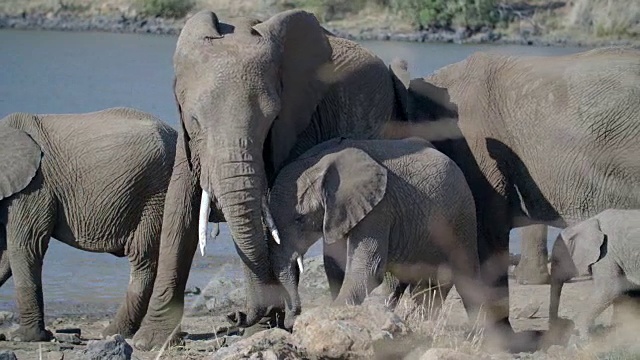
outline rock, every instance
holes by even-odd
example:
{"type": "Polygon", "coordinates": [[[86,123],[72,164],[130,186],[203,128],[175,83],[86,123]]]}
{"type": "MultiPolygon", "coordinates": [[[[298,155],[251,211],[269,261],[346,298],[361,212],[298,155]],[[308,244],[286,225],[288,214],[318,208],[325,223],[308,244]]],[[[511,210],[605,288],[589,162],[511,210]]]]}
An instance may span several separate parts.
{"type": "Polygon", "coordinates": [[[85,354],[88,359],[95,360],[104,360],[108,359],[117,360],[130,360],[133,350],[121,335],[117,334],[112,336],[111,336],[104,340],[93,340],[88,342],[86,348],[83,353],[85,354]]]}
{"type": "Polygon", "coordinates": [[[13,351],[5,350],[0,350],[0,360],[17,360],[17,358],[14,352],[13,351]]]}
{"type": "Polygon", "coordinates": [[[6,341],[6,335],[1,333],[0,334],[0,341],[6,341]]]}
{"type": "Polygon", "coordinates": [[[47,353],[47,360],[64,360],[64,353],[59,351],[52,351],[47,353]]]}
{"type": "Polygon", "coordinates": [[[441,348],[433,348],[426,351],[420,358],[420,360],[473,360],[477,358],[470,355],[453,349],[441,348]]]}
{"type": "Polygon", "coordinates": [[[185,290],[185,296],[188,295],[197,295],[201,294],[201,289],[198,287],[192,287],[194,288],[189,288],[185,290]]]}
{"type": "Polygon", "coordinates": [[[0,311],[0,325],[9,325],[13,322],[14,318],[14,313],[7,311],[0,311]]]}
{"type": "Polygon", "coordinates": [[[57,341],[61,343],[66,343],[73,344],[77,345],[82,343],[82,341],[77,333],[57,333],[53,335],[57,341]]]}
{"type": "Polygon", "coordinates": [[[227,347],[222,348],[212,355],[208,360],[228,360],[251,359],[271,359],[275,360],[282,359],[302,359],[306,357],[294,337],[288,332],[281,329],[275,328],[260,332],[248,338],[238,341],[227,347]]]}
{"type": "Polygon", "coordinates": [[[323,358],[360,359],[374,358],[374,342],[392,338],[398,335],[408,334],[407,328],[400,318],[381,304],[365,304],[357,306],[323,307],[314,308],[298,316],[293,327],[294,336],[310,356],[323,358]]]}

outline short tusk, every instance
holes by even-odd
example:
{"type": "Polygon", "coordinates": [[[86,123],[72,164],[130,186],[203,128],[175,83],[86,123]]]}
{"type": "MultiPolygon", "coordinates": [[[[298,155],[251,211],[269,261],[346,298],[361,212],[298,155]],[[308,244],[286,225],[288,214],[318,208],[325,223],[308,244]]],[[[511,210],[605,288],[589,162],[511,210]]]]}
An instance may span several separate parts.
{"type": "Polygon", "coordinates": [[[207,191],[203,190],[202,193],[199,216],[199,246],[202,257],[205,255],[205,251],[207,240],[207,230],[210,207],[211,197],[207,191]]]}
{"type": "Polygon", "coordinates": [[[214,223],[214,228],[212,230],[210,235],[215,239],[220,233],[220,228],[219,223],[215,222],[214,223]]]}
{"type": "Polygon", "coordinates": [[[301,274],[303,273],[304,269],[303,264],[303,260],[302,256],[298,256],[296,260],[297,262],[298,267],[301,274]]]}
{"type": "Polygon", "coordinates": [[[277,244],[281,244],[279,233],[277,229],[274,221],[269,209],[267,202],[266,197],[263,197],[262,206],[263,215],[265,219],[267,227],[271,233],[274,240],[277,244]]]}

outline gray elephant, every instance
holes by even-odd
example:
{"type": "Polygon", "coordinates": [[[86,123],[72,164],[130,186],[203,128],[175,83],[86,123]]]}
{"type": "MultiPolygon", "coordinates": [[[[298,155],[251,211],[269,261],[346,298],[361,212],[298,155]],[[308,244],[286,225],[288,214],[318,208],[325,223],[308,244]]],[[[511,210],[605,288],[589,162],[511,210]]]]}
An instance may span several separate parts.
{"type": "Polygon", "coordinates": [[[128,108],[113,108],[90,113],[46,115],[12,113],[0,121],[0,286],[13,275],[21,326],[10,335],[16,341],[48,341],[52,334],[45,329],[42,284],[42,264],[51,236],[73,247],[93,252],[110,253],[119,257],[128,256],[131,266],[131,277],[125,300],[113,320],[104,331],[104,335],[121,334],[128,337],[137,330],[146,312],[156,273],[164,201],[174,161],[177,132],[152,115],[128,108]]]}
{"type": "Polygon", "coordinates": [[[325,256],[334,259],[345,273],[341,287],[331,286],[332,294],[338,293],[333,304],[360,304],[364,298],[383,282],[385,271],[389,272],[403,284],[416,285],[441,282],[445,286],[441,289],[443,299],[451,287],[450,282],[456,285],[470,317],[475,318],[482,298],[476,287],[479,264],[475,234],[476,228],[474,199],[462,173],[452,160],[433,148],[427,141],[415,138],[400,140],[354,140],[337,138],[317,145],[283,168],[277,177],[269,196],[269,206],[282,243],[271,247],[271,263],[275,273],[288,292],[287,323],[292,326],[291,318],[299,313],[301,305],[297,290],[299,274],[302,270],[302,257],[309,247],[320,238],[324,239],[323,247],[325,256]]]}
{"type": "Polygon", "coordinates": [[[565,282],[576,276],[592,275],[594,290],[587,309],[581,313],[577,324],[581,336],[586,337],[590,326],[598,315],[613,303],[615,307],[625,294],[637,292],[640,288],[640,224],[640,210],[628,210],[608,209],[584,221],[565,229],[558,236],[552,249],[551,287],[549,318],[551,327],[558,319],[558,311],[561,292],[565,282]]]}
{"type": "MultiPolygon", "coordinates": [[[[199,238],[204,243],[206,224],[207,213],[211,210],[220,211],[216,221],[226,221],[244,264],[247,301],[245,311],[229,314],[228,319],[236,325],[247,327],[261,320],[271,305],[280,305],[283,291],[270,270],[264,224],[270,217],[265,202],[266,193],[276,175],[283,166],[316,144],[338,136],[354,138],[401,137],[410,132],[414,125],[406,121],[406,107],[408,78],[399,78],[377,57],[354,42],[334,36],[323,28],[312,14],[297,9],[277,14],[265,21],[249,18],[236,18],[222,23],[212,11],[200,11],[187,20],[178,39],[173,59],[175,75],[174,91],[181,119],[174,171],[169,186],[162,235],[158,273],[148,313],[133,342],[139,350],[162,346],[167,338],[178,333],[184,307],[183,293],[199,238]]],[[[179,340],[172,336],[171,344],[179,340]]]]}
{"type": "Polygon", "coordinates": [[[491,327],[484,334],[504,337],[513,351],[526,350],[537,344],[513,333],[509,318],[508,291],[509,229],[539,223],[563,229],[609,208],[631,209],[640,207],[640,99],[640,51],[628,48],[602,48],[571,55],[555,56],[508,56],[490,53],[476,53],[464,60],[444,67],[424,79],[410,80],[408,100],[409,118],[434,122],[449,121],[453,110],[463,137],[433,142],[434,146],[455,161],[464,173],[477,204],[478,242],[482,276],[486,284],[494,289],[488,310],[491,327]]]}

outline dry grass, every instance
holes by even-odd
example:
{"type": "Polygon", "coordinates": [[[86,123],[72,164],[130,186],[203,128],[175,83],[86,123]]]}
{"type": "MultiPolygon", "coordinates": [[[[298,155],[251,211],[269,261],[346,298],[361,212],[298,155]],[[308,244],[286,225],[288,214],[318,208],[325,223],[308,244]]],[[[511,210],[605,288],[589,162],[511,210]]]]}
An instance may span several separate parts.
{"type": "Polygon", "coordinates": [[[575,4],[566,19],[566,25],[571,28],[585,31],[598,37],[617,37],[622,36],[635,37],[640,36],[640,1],[636,0],[576,0],[575,4]]]}

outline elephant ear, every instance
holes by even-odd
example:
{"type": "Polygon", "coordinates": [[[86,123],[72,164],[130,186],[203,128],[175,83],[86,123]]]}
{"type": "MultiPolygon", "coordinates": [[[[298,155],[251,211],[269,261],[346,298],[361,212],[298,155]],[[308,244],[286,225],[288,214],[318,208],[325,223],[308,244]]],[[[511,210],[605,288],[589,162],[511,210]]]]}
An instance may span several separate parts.
{"type": "Polygon", "coordinates": [[[402,120],[409,120],[408,103],[408,92],[410,84],[410,75],[408,71],[408,65],[405,59],[394,58],[389,65],[389,69],[391,73],[395,91],[395,95],[399,109],[398,114],[402,115],[402,120]]]}
{"type": "Polygon", "coordinates": [[[298,135],[306,129],[317,106],[324,96],[332,78],[332,49],[327,38],[327,34],[313,14],[299,10],[290,10],[279,13],[268,20],[259,24],[254,25],[254,30],[274,44],[274,55],[279,63],[281,84],[280,112],[271,129],[271,138],[277,140],[271,142],[271,153],[273,166],[276,173],[280,170],[297,140],[298,135]]]}
{"type": "Polygon", "coordinates": [[[331,244],[345,237],[351,229],[355,227],[383,198],[386,191],[387,181],[387,169],[380,164],[363,151],[355,148],[347,148],[326,156],[317,164],[322,170],[321,195],[325,211],[323,222],[323,231],[325,243],[331,244]]]}
{"type": "Polygon", "coordinates": [[[599,220],[595,218],[591,218],[566,229],[559,233],[565,243],[577,270],[577,276],[586,275],[590,273],[590,266],[595,263],[601,258],[605,239],[605,235],[601,230],[599,220]]]}
{"type": "Polygon", "coordinates": [[[39,145],[24,131],[2,124],[0,127],[0,200],[4,199],[23,190],[31,181],[39,168],[42,156],[42,151],[39,145]]]}

